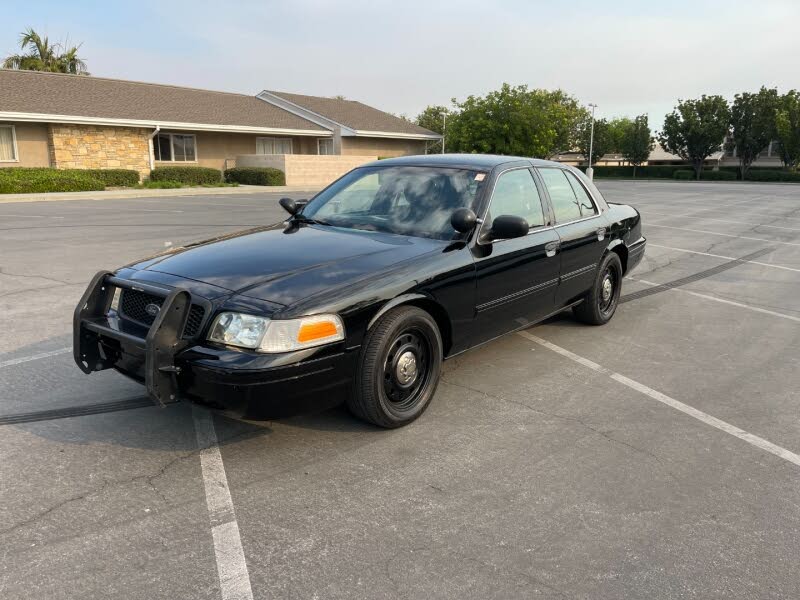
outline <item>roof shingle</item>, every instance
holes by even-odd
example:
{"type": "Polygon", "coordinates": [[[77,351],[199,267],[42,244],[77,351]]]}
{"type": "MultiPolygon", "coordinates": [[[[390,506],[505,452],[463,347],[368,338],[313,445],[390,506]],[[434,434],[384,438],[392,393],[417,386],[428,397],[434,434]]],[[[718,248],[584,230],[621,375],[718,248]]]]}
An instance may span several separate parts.
{"type": "Polygon", "coordinates": [[[324,128],[299,116],[263,101],[253,96],[166,85],[84,76],[0,69],[0,112],[16,112],[84,117],[150,121],[156,124],[160,122],[190,123],[229,126],[258,127],[326,132],[324,128]]]}
{"type": "Polygon", "coordinates": [[[357,131],[367,131],[438,136],[438,134],[415,124],[357,101],[344,99],[323,97],[289,93],[268,90],[267,93],[272,94],[335,122],[357,131]]]}

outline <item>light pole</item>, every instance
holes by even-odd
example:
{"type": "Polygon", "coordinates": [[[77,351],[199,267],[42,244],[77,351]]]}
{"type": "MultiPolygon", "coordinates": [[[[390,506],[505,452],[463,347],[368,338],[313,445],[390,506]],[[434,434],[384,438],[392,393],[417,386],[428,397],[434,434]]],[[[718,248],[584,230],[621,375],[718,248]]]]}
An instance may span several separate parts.
{"type": "Polygon", "coordinates": [[[442,154],[446,153],[445,152],[445,143],[446,121],[446,112],[443,112],[443,121],[442,142],[442,154]]]}
{"type": "Polygon", "coordinates": [[[597,104],[590,103],[588,106],[592,108],[591,119],[590,140],[588,160],[588,165],[586,173],[590,180],[593,179],[592,159],[593,147],[594,124],[595,120],[595,109],[597,108],[597,104]]]}

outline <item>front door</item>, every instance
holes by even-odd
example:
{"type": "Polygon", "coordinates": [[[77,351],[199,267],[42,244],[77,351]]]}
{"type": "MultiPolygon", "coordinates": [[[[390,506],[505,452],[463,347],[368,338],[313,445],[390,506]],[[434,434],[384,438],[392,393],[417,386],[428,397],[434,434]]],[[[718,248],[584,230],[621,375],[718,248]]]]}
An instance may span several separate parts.
{"type": "Polygon", "coordinates": [[[587,191],[579,180],[567,170],[558,168],[536,168],[544,183],[554,212],[556,230],[560,239],[560,280],[556,301],[557,307],[565,306],[577,300],[592,287],[596,276],[596,271],[607,242],[606,237],[608,233],[605,219],[587,191]]]}
{"type": "Polygon", "coordinates": [[[490,228],[493,217],[504,215],[520,216],[526,219],[530,227],[528,235],[519,238],[480,243],[473,248],[476,268],[476,326],[473,344],[486,341],[533,321],[540,319],[553,311],[559,271],[558,236],[551,226],[551,216],[542,198],[529,168],[518,168],[503,172],[497,177],[482,228],[490,228]]]}

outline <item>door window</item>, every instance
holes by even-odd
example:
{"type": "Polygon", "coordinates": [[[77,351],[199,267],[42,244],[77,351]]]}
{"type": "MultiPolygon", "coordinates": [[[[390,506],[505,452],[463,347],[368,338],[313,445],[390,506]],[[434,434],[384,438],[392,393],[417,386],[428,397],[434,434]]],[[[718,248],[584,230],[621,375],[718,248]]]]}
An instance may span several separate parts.
{"type": "Polygon", "coordinates": [[[564,223],[582,218],[579,204],[572,187],[566,177],[564,170],[556,168],[540,168],[538,170],[543,179],[551,200],[555,214],[556,223],[564,223]]]}
{"type": "Polygon", "coordinates": [[[490,206],[490,212],[494,217],[504,215],[512,215],[522,217],[527,221],[530,227],[539,227],[545,224],[541,200],[530,170],[522,168],[506,172],[501,175],[496,182],[490,206]]]}
{"type": "Polygon", "coordinates": [[[598,212],[590,196],[584,187],[572,173],[564,172],[573,189],[578,201],[582,216],[582,217],[586,217],[598,214],[598,212]]]}

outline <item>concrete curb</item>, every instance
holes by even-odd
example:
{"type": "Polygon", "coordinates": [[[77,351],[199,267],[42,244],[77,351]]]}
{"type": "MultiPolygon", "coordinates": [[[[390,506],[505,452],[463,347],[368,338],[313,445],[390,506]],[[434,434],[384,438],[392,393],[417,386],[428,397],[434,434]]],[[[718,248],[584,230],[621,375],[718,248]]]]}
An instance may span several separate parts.
{"type": "Polygon", "coordinates": [[[255,186],[244,185],[236,187],[214,188],[197,187],[170,189],[124,189],[103,191],[50,193],[15,194],[0,195],[0,204],[27,202],[43,202],[77,200],[102,200],[125,199],[153,197],[166,197],[204,195],[232,195],[274,193],[309,192],[309,187],[293,186],[255,186]]]}

